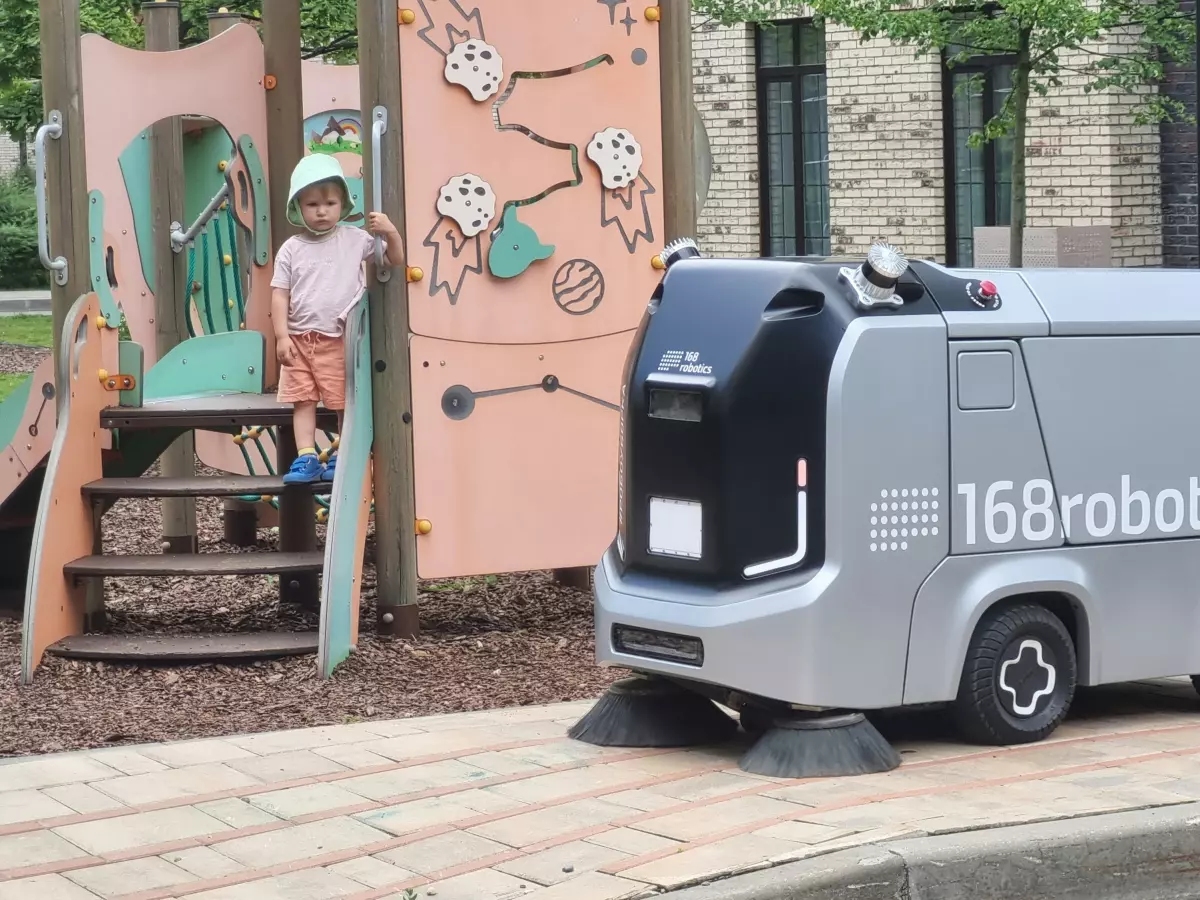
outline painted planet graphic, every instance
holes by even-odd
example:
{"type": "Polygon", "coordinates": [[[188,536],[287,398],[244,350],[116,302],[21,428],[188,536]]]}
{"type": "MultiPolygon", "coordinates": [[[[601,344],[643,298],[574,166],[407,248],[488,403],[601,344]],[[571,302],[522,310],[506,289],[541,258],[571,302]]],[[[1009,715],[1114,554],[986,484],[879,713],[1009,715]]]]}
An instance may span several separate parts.
{"type": "Polygon", "coordinates": [[[603,299],[605,288],[603,275],[595,264],[585,259],[572,259],[563,264],[555,274],[552,287],[554,299],[559,308],[570,315],[584,315],[595,310],[603,299]]]}

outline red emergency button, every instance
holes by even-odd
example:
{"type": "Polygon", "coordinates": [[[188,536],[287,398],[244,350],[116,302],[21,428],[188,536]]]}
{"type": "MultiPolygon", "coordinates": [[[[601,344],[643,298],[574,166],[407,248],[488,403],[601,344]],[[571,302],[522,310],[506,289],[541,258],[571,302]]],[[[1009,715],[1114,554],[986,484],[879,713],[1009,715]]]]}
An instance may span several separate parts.
{"type": "Polygon", "coordinates": [[[998,292],[994,283],[987,280],[982,280],[979,285],[981,294],[984,298],[989,299],[995,297],[998,292]]]}

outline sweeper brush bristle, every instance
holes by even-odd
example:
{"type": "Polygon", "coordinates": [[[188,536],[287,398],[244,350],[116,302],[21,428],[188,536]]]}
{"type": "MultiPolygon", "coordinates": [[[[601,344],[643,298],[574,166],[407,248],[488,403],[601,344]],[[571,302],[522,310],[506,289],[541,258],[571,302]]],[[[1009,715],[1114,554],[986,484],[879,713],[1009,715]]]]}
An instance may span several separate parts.
{"type": "Polygon", "coordinates": [[[739,763],[741,769],[749,773],[784,778],[799,778],[858,775],[883,772],[896,768],[901,762],[899,755],[868,720],[860,712],[817,718],[777,717],[767,731],[742,757],[739,763]]]}
{"type": "Polygon", "coordinates": [[[733,737],[738,729],[737,721],[724,713],[710,700],[668,681],[657,679],[631,678],[614,683],[606,694],[567,732],[570,738],[594,745],[643,748],[686,747],[721,743],[733,737]]]}

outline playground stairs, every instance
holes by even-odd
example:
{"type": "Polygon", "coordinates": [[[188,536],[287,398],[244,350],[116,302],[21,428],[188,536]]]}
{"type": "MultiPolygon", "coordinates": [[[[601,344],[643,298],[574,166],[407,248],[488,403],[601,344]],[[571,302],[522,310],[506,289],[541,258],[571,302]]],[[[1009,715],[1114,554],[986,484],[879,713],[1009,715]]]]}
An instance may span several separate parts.
{"type": "MultiPolygon", "coordinates": [[[[366,303],[357,305],[348,326],[347,406],[335,447],[339,460],[333,482],[285,486],[282,477],[297,452],[292,434],[292,409],[263,388],[264,344],[261,334],[248,331],[198,336],[182,343],[144,374],[135,361],[120,378],[144,390],[115,390],[100,362],[104,333],[96,294],[88,294],[75,303],[64,329],[64,353],[55,380],[71,389],[58,392],[57,428],[42,480],[26,578],[22,648],[22,680],[28,683],[45,656],[144,663],[213,661],[315,654],[319,676],[327,678],[357,645],[362,563],[372,499],[369,330],[366,303]],[[280,603],[319,614],[318,630],[162,634],[108,632],[104,583],[109,577],[144,579],[152,591],[155,579],[228,578],[234,591],[253,576],[277,577],[280,603]],[[161,553],[125,554],[105,553],[104,528],[120,528],[120,519],[105,516],[121,499],[260,498],[279,504],[278,551],[250,548],[225,553],[165,546],[161,553]],[[231,461],[207,466],[220,474],[177,477],[147,475],[155,460],[182,435],[191,432],[211,446],[236,447],[247,468],[231,461]],[[246,445],[248,435],[266,435],[275,442],[274,461],[258,441],[268,475],[255,474],[246,445]],[[317,506],[326,504],[325,547],[317,546],[317,506]],[[254,374],[230,391],[240,372],[254,374]]],[[[337,413],[320,407],[316,426],[328,436],[338,428],[337,413]]],[[[135,356],[121,341],[122,359],[135,356]]]]}
{"type": "MultiPolygon", "coordinates": [[[[285,595],[320,575],[325,562],[322,548],[299,551],[203,552],[168,552],[142,555],[94,554],[72,559],[63,568],[64,576],[77,582],[114,577],[160,578],[276,575],[285,595]]],[[[318,633],[255,632],[217,635],[120,635],[97,633],[68,636],[47,647],[47,653],[70,658],[121,661],[195,661],[315,653],[318,649],[318,633]]],[[[227,431],[233,435],[248,427],[290,427],[290,408],[275,403],[273,395],[241,393],[190,398],[182,398],[130,408],[112,407],[101,411],[100,425],[128,437],[134,431],[170,439],[183,430],[227,431]]],[[[92,509],[98,548],[103,546],[102,526],[104,513],[122,498],[220,498],[252,495],[280,497],[284,508],[305,508],[311,518],[311,502],[289,503],[294,495],[330,494],[332,482],[285,487],[281,476],[224,475],[181,478],[153,477],[107,477],[85,483],[80,490],[92,509]]],[[[336,417],[327,413],[319,425],[336,428],[336,417]]]]}

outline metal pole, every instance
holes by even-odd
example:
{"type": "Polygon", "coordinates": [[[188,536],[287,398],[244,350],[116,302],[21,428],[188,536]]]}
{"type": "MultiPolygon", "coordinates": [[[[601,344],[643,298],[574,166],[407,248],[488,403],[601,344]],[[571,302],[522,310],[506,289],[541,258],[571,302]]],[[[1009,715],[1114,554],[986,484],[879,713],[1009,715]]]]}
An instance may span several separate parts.
{"type": "MultiPolygon", "coordinates": [[[[406,638],[419,634],[413,475],[412,397],[410,381],[408,295],[405,271],[397,270],[385,281],[375,280],[370,286],[370,322],[373,365],[374,427],[375,519],[377,582],[377,631],[406,638]]],[[[374,176],[363,180],[370,187],[367,208],[384,212],[405,235],[402,90],[401,86],[398,11],[395,3],[358,0],[360,102],[364,123],[385,113],[386,127],[375,141],[364,142],[363,172],[374,176]]]]}

